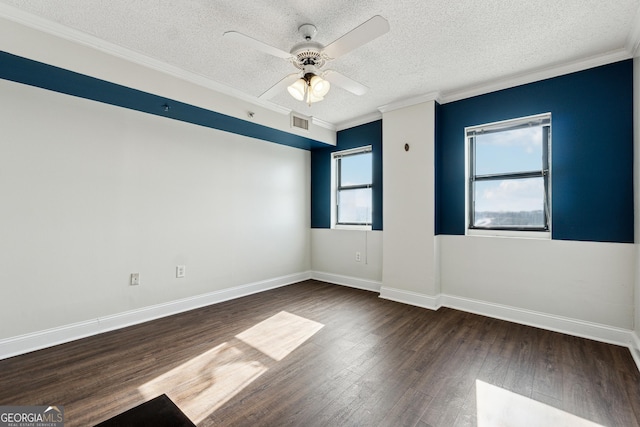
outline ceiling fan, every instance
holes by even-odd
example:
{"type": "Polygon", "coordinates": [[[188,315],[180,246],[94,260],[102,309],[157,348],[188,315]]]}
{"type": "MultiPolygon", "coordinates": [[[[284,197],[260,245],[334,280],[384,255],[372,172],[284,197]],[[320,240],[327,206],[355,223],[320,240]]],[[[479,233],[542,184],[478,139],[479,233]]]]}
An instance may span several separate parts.
{"type": "Polygon", "coordinates": [[[290,61],[299,71],[288,75],[259,96],[259,98],[267,99],[271,98],[286,88],[295,99],[306,102],[310,106],[312,102],[322,101],[330,88],[331,83],[357,95],[361,95],[367,92],[368,88],[336,71],[323,69],[326,63],[339,57],[363,45],[388,32],[390,28],[388,21],[383,17],[376,15],[328,45],[324,46],[312,40],[318,30],[311,24],[303,24],[297,30],[304,39],[304,42],[294,45],[289,52],[277,48],[238,32],[234,31],[225,32],[223,36],[228,39],[235,40],[262,52],[290,61]]]}

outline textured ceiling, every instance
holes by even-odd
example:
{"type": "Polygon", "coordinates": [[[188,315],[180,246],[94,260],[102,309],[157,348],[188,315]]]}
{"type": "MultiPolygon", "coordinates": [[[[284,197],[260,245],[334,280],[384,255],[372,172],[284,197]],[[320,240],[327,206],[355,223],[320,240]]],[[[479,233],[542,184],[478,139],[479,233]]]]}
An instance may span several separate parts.
{"type": "Polygon", "coordinates": [[[0,0],[4,3],[190,72],[200,75],[254,97],[258,96],[286,75],[296,71],[287,61],[260,52],[223,37],[223,32],[235,30],[286,51],[301,40],[296,28],[303,23],[313,23],[319,30],[314,40],[325,46],[376,14],[389,20],[391,29],[388,33],[330,63],[325,68],[333,69],[371,88],[365,95],[356,96],[334,85],[325,100],[310,107],[290,97],[286,91],[270,100],[275,104],[335,124],[342,123],[377,111],[378,107],[431,92],[447,93],[504,78],[601,55],[624,48],[637,29],[637,11],[640,0],[530,0],[524,1],[502,0],[404,0],[400,1],[356,0],[346,1],[254,0],[247,2],[232,0],[185,0],[179,1],[135,0],[0,0]]]}

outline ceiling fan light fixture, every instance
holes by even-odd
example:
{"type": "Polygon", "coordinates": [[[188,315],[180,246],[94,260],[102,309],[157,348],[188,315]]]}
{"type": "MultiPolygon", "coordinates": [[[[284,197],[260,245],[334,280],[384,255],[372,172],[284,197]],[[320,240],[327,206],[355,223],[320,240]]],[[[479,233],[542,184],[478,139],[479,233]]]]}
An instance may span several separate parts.
{"type": "Polygon", "coordinates": [[[326,80],[317,75],[315,75],[310,79],[309,84],[310,88],[313,95],[321,99],[327,94],[330,88],[330,83],[326,80]]]}
{"type": "Polygon", "coordinates": [[[303,101],[310,105],[315,102],[322,101],[330,88],[330,83],[314,73],[308,73],[303,77],[297,79],[294,83],[287,87],[288,91],[292,97],[299,101],[303,101]]]}
{"type": "MultiPolygon", "coordinates": [[[[390,27],[388,21],[381,16],[377,15],[325,46],[313,40],[317,30],[313,24],[304,24],[299,27],[299,32],[305,41],[295,45],[288,52],[272,46],[236,31],[227,31],[222,35],[227,38],[235,40],[262,52],[289,61],[298,71],[285,77],[262,94],[258,98],[270,99],[287,87],[289,93],[297,100],[307,102],[311,107],[311,103],[321,101],[330,89],[331,84],[320,76],[326,75],[327,71],[322,70],[327,61],[331,61],[381,36],[389,31],[390,27]]],[[[357,95],[363,95],[368,88],[331,69],[330,80],[336,85],[357,95]]]]}
{"type": "Polygon", "coordinates": [[[302,78],[297,80],[287,88],[289,93],[293,97],[297,100],[301,101],[305,100],[305,95],[307,91],[307,82],[302,78]]]}

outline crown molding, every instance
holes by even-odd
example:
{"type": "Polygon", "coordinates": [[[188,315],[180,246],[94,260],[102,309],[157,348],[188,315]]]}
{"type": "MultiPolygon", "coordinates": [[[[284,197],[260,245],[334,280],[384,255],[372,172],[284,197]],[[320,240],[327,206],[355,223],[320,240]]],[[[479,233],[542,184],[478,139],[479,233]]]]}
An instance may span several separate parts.
{"type": "Polygon", "coordinates": [[[102,52],[163,73],[177,78],[215,91],[272,111],[286,115],[290,114],[292,110],[258,98],[212,80],[202,75],[176,67],[142,54],[106,41],[81,31],[76,30],[5,4],[0,3],[0,17],[39,31],[82,45],[95,49],[102,52]]]}
{"type": "Polygon", "coordinates": [[[313,117],[312,116],[311,121],[313,124],[331,131],[336,131],[337,129],[336,125],[332,123],[313,117]]]}
{"type": "MultiPolygon", "coordinates": [[[[434,101],[443,104],[525,84],[559,76],[631,58],[640,55],[640,6],[634,16],[634,23],[625,43],[625,47],[602,54],[566,63],[558,64],[528,72],[500,78],[465,88],[444,92],[432,92],[414,97],[399,100],[379,107],[377,112],[335,124],[312,117],[312,123],[320,127],[333,131],[342,130],[380,119],[380,114],[430,101],[434,101]]],[[[293,110],[247,94],[238,90],[214,81],[202,75],[176,67],[150,57],[103,40],[83,32],[62,25],[6,4],[0,3],[0,17],[75,43],[89,47],[108,54],[157,71],[260,107],[288,116],[293,110]]]]}
{"type": "Polygon", "coordinates": [[[335,130],[339,131],[347,129],[378,120],[382,119],[382,114],[377,111],[350,120],[338,123],[335,130]]]}
{"type": "MultiPolygon", "coordinates": [[[[197,85],[284,115],[289,115],[293,110],[276,104],[270,101],[258,98],[212,80],[206,77],[163,62],[150,57],[103,40],[96,37],[29,13],[14,7],[0,3],[0,17],[13,21],[39,31],[82,45],[86,46],[131,62],[197,85]]],[[[312,123],[317,126],[332,131],[336,132],[336,125],[312,116],[312,123]]]]}
{"type": "Polygon", "coordinates": [[[479,85],[444,93],[440,103],[443,104],[518,86],[568,74],[612,63],[631,58],[632,56],[626,48],[621,48],[607,53],[569,62],[555,65],[538,69],[530,72],[512,75],[483,83],[479,85]]]}
{"type": "Polygon", "coordinates": [[[634,16],[632,27],[628,35],[626,42],[626,48],[629,53],[634,57],[640,56],[640,7],[638,7],[634,16]]]}
{"type": "Polygon", "coordinates": [[[399,109],[419,104],[426,102],[433,101],[440,103],[440,92],[436,91],[413,97],[400,100],[378,107],[378,109],[381,113],[385,113],[399,109]]]}

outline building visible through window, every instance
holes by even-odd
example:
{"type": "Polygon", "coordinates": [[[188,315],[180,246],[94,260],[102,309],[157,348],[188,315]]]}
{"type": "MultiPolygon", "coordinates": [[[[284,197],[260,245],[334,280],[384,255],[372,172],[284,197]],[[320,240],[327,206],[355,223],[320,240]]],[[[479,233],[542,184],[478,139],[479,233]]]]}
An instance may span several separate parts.
{"type": "Polygon", "coordinates": [[[469,162],[467,191],[468,203],[468,229],[508,230],[521,231],[550,231],[550,170],[551,114],[544,114],[524,118],[466,128],[466,132],[469,162]]]}
{"type": "Polygon", "coordinates": [[[333,224],[337,226],[371,226],[372,220],[372,160],[371,146],[356,149],[332,153],[334,190],[332,198],[335,209],[333,215],[334,219],[333,224]]]}

